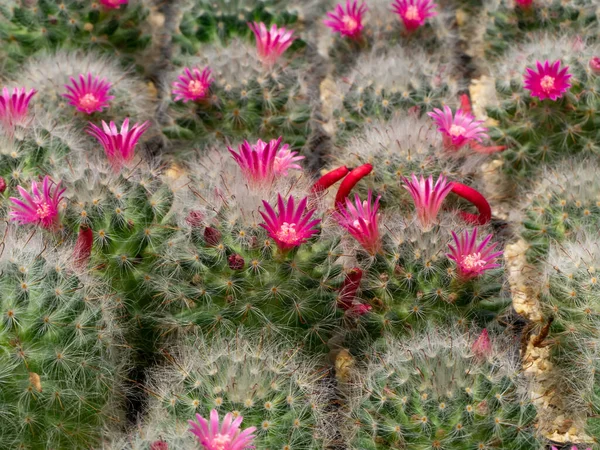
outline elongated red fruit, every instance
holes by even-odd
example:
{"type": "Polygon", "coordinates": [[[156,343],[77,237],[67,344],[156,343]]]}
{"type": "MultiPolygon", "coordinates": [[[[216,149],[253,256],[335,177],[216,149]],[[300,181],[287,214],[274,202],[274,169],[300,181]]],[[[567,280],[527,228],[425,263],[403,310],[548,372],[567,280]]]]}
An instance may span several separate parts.
{"type": "Polygon", "coordinates": [[[482,145],[472,141],[471,145],[471,149],[479,153],[488,154],[504,151],[507,147],[505,146],[482,146],[482,145]]]}
{"type": "Polygon", "coordinates": [[[345,199],[347,198],[353,188],[360,180],[366,176],[372,171],[373,167],[371,164],[367,163],[354,169],[345,177],[340,186],[336,195],[335,202],[335,206],[337,210],[339,204],[344,204],[345,199]]]}
{"type": "Polygon", "coordinates": [[[463,184],[457,182],[453,182],[452,192],[470,202],[476,207],[480,214],[473,214],[462,211],[460,213],[461,217],[468,223],[476,225],[484,225],[490,221],[491,217],[491,209],[489,204],[483,195],[476,190],[463,184]]]}
{"type": "Polygon", "coordinates": [[[86,266],[90,258],[93,244],[93,233],[91,229],[86,225],[81,225],[79,231],[78,236],[73,253],[73,259],[76,267],[82,268],[86,266]]]}
{"type": "Polygon", "coordinates": [[[336,169],[335,169],[320,177],[315,183],[310,190],[314,193],[319,193],[327,189],[334,184],[346,176],[350,171],[346,166],[342,166],[336,169]]]}
{"type": "Polygon", "coordinates": [[[349,270],[346,275],[338,297],[337,306],[345,310],[349,310],[353,306],[353,302],[355,298],[364,272],[359,268],[356,267],[349,270]]]}
{"type": "Polygon", "coordinates": [[[461,107],[460,109],[464,112],[472,114],[472,108],[470,100],[468,95],[464,93],[460,95],[460,103],[461,107]]]}

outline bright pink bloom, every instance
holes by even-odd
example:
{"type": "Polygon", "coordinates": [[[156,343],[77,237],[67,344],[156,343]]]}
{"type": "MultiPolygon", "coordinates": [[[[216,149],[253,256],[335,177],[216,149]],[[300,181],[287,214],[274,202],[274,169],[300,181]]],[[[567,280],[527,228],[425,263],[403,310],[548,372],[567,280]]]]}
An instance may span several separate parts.
{"type": "Polygon", "coordinates": [[[205,68],[201,71],[197,68],[189,69],[191,68],[186,67],[183,74],[178,77],[178,81],[172,83],[173,89],[173,93],[175,96],[174,101],[183,100],[183,104],[189,101],[196,101],[205,99],[208,97],[211,85],[214,81],[211,77],[211,71],[209,68],[205,68]]]}
{"type": "Polygon", "coordinates": [[[443,111],[437,108],[428,114],[434,121],[438,127],[438,130],[444,134],[444,141],[447,147],[457,149],[472,141],[480,142],[490,137],[486,134],[487,128],[480,126],[484,121],[478,121],[470,114],[458,109],[454,117],[451,108],[445,105],[443,111]]]}
{"type": "Polygon", "coordinates": [[[104,78],[100,79],[98,76],[92,77],[92,73],[88,72],[87,76],[83,74],[79,74],[79,82],[73,77],[69,77],[71,84],[64,87],[70,92],[62,96],[70,100],[69,104],[76,107],[78,111],[90,114],[94,112],[101,112],[104,108],[108,107],[108,102],[115,97],[108,94],[112,84],[104,78]]]}
{"type": "Polygon", "coordinates": [[[424,25],[426,19],[437,15],[437,12],[432,10],[438,6],[433,0],[395,0],[393,6],[395,11],[401,18],[407,31],[411,32],[424,25]]]}
{"type": "Polygon", "coordinates": [[[597,75],[600,75],[600,57],[594,57],[590,60],[589,65],[589,66],[593,73],[597,75]]]}
{"type": "Polygon", "coordinates": [[[299,154],[290,150],[288,144],[284,144],[284,145],[278,152],[275,158],[273,168],[274,172],[276,176],[288,176],[288,171],[292,169],[297,170],[303,170],[302,166],[294,162],[302,160],[306,157],[302,156],[296,156],[299,154]]]}
{"type": "Polygon", "coordinates": [[[531,6],[533,4],[533,0],[515,0],[518,5],[523,8],[527,8],[531,6]]]}
{"type": "Polygon", "coordinates": [[[489,336],[487,329],[483,329],[483,330],[479,336],[476,340],[472,345],[471,349],[474,355],[481,358],[485,358],[490,352],[492,348],[491,342],[489,336]]]}
{"type": "Polygon", "coordinates": [[[278,58],[290,47],[294,40],[293,34],[293,30],[288,31],[284,28],[279,28],[274,23],[269,30],[264,23],[255,23],[248,23],[248,25],[255,35],[258,54],[259,58],[264,65],[268,67],[272,67],[278,58]]]}
{"type": "Polygon", "coordinates": [[[459,276],[463,279],[470,279],[476,277],[488,270],[490,270],[501,266],[494,263],[495,259],[502,255],[502,252],[493,252],[497,245],[497,242],[486,248],[493,236],[490,234],[478,245],[476,245],[477,235],[477,228],[474,228],[471,235],[468,230],[459,238],[453,231],[452,234],[456,247],[448,244],[451,253],[447,254],[448,258],[456,262],[459,276]]]}
{"type": "Polygon", "coordinates": [[[126,163],[132,160],[134,156],[134,148],[141,136],[149,126],[149,122],[147,121],[141,124],[136,123],[129,130],[129,118],[126,118],[123,122],[120,133],[112,120],[109,125],[102,121],[103,130],[90,122],[87,133],[95,137],[103,146],[106,156],[115,168],[120,168],[126,163]]]}
{"type": "Polygon", "coordinates": [[[287,206],[282,197],[278,193],[278,215],[267,201],[263,201],[266,213],[260,212],[266,223],[259,225],[266,229],[269,235],[276,243],[279,249],[284,253],[300,245],[305,242],[315,234],[318,233],[318,229],[313,228],[322,221],[319,219],[310,220],[315,211],[314,209],[306,211],[307,197],[303,198],[296,208],[294,196],[290,196],[287,201],[287,206]]]}
{"type": "Polygon", "coordinates": [[[327,15],[330,19],[323,21],[325,25],[331,28],[336,32],[339,32],[342,36],[346,36],[352,39],[359,39],[361,35],[361,32],[364,27],[362,23],[363,16],[369,8],[363,3],[359,6],[358,5],[357,0],[346,0],[345,10],[342,4],[337,4],[334,12],[328,12],[327,15]]]}
{"type": "Polygon", "coordinates": [[[101,4],[108,9],[119,9],[121,5],[127,5],[129,0],[100,0],[101,4]]]}
{"type": "Polygon", "coordinates": [[[254,146],[246,141],[238,147],[238,152],[235,152],[230,146],[228,149],[233,157],[240,167],[246,178],[250,183],[256,186],[265,185],[271,183],[276,177],[283,176],[287,176],[290,169],[297,169],[302,170],[302,167],[294,163],[305,158],[302,156],[296,156],[298,152],[293,152],[289,150],[289,145],[287,144],[280,148],[282,137],[270,141],[266,143],[259,139],[254,146]]]}
{"type": "Polygon", "coordinates": [[[227,413],[224,418],[222,424],[219,423],[219,416],[217,411],[213,409],[210,413],[210,421],[208,421],[198,414],[196,414],[196,421],[189,420],[190,430],[198,439],[201,446],[206,450],[236,450],[253,449],[252,442],[255,438],[254,432],[257,428],[251,427],[241,431],[240,426],[243,418],[241,415],[234,419],[232,413],[227,413]]]}
{"type": "Polygon", "coordinates": [[[413,172],[411,181],[405,177],[403,178],[404,186],[412,196],[417,212],[417,216],[421,225],[424,230],[429,230],[434,224],[438,213],[445,198],[452,191],[452,183],[448,181],[444,175],[440,175],[434,185],[432,174],[426,180],[422,175],[418,179],[413,172]]]}
{"type": "Polygon", "coordinates": [[[362,202],[356,193],[354,205],[349,198],[345,199],[346,205],[339,204],[338,211],[334,212],[334,217],[342,227],[346,228],[351,235],[373,256],[381,250],[381,240],[378,227],[378,211],[380,196],[377,197],[374,204],[372,206],[372,193],[369,189],[367,201],[362,202]]]}
{"type": "Polygon", "coordinates": [[[561,97],[571,86],[568,82],[572,75],[568,73],[568,65],[561,69],[561,61],[558,60],[551,63],[547,59],[543,64],[536,60],[537,72],[533,69],[527,67],[524,79],[524,88],[530,90],[533,97],[537,97],[541,100],[548,98],[554,101],[561,97]]]}
{"type": "Polygon", "coordinates": [[[38,187],[38,183],[32,180],[31,194],[26,191],[23,187],[17,186],[21,199],[11,197],[10,200],[13,204],[11,208],[10,216],[12,220],[22,224],[26,224],[35,223],[47,229],[53,228],[58,223],[59,207],[62,197],[66,189],[61,189],[60,182],[56,184],[46,175],[42,182],[42,188],[41,193],[38,187]]]}
{"type": "Polygon", "coordinates": [[[0,121],[9,132],[13,131],[15,126],[19,125],[23,126],[26,122],[28,111],[29,102],[36,92],[33,88],[26,93],[25,88],[13,88],[12,93],[5,86],[0,97],[0,121]]]}

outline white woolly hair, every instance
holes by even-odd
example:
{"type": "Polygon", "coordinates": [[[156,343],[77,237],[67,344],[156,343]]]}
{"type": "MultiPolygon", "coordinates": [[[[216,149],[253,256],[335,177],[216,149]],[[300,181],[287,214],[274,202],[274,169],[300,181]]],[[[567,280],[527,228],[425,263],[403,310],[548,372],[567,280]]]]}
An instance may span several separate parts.
{"type": "MultiPolygon", "coordinates": [[[[308,196],[311,183],[309,176],[302,171],[290,170],[287,177],[281,177],[268,186],[254,187],[249,185],[240,168],[228,151],[213,149],[197,160],[188,164],[186,176],[173,180],[165,179],[175,192],[176,198],[173,210],[184,213],[178,216],[182,227],[188,210],[199,210],[205,213],[210,217],[214,217],[216,211],[226,214],[226,221],[232,224],[238,223],[255,228],[263,220],[258,211],[264,211],[263,200],[275,206],[278,194],[285,198],[291,195],[298,200],[308,196]]],[[[231,147],[237,152],[237,147],[231,147]]]]}
{"type": "MultiPolygon", "coordinates": [[[[327,411],[330,398],[333,394],[331,384],[324,379],[326,372],[322,367],[323,361],[307,356],[301,348],[291,346],[279,338],[275,340],[263,336],[248,334],[239,329],[236,337],[200,337],[195,340],[180,342],[163,353],[168,356],[165,364],[152,370],[148,384],[151,395],[145,420],[142,429],[149,430],[152,436],[163,436],[166,440],[191,444],[195,440],[192,434],[187,432],[187,419],[193,419],[195,411],[204,417],[208,417],[211,408],[217,409],[221,417],[228,412],[244,415],[244,405],[266,403],[281,398],[300,414],[308,414],[314,422],[314,436],[329,443],[334,431],[331,422],[331,413],[327,411]],[[173,402],[177,404],[184,404],[189,411],[189,415],[173,418],[165,407],[173,402]],[[224,401],[239,405],[240,409],[236,411],[225,411],[218,407],[224,401]],[[205,410],[202,406],[209,402],[214,405],[205,410]],[[197,402],[192,398],[198,394],[197,402]]],[[[260,435],[260,424],[250,424],[244,420],[241,427],[256,426],[260,435]]],[[[268,414],[276,424],[277,413],[268,413],[265,409],[265,418],[268,414]]]]}
{"type": "Polygon", "coordinates": [[[562,67],[576,62],[585,68],[588,76],[593,76],[588,64],[591,58],[600,53],[600,43],[595,43],[580,36],[567,34],[555,35],[544,33],[536,33],[525,42],[512,47],[495,63],[488,69],[500,82],[508,87],[512,79],[521,83],[527,67],[535,68],[536,61],[543,62],[547,60],[551,61],[560,60],[562,67]]]}
{"type": "Polygon", "coordinates": [[[91,72],[93,76],[104,78],[112,84],[110,92],[115,98],[109,102],[109,106],[101,114],[104,121],[109,119],[121,121],[128,116],[132,122],[148,120],[152,119],[154,110],[153,101],[150,90],[143,81],[130,70],[123,70],[117,59],[91,51],[77,51],[59,50],[55,52],[43,52],[28,59],[27,63],[21,68],[18,79],[13,81],[9,85],[22,86],[36,89],[37,92],[32,99],[32,104],[55,115],[69,118],[79,114],[86,122],[90,116],[84,113],[78,113],[74,106],[70,106],[67,99],[61,95],[68,92],[64,86],[71,83],[68,78],[72,77],[78,80],[79,75],[91,72]]]}
{"type": "Polygon", "coordinates": [[[576,235],[571,237],[569,241],[561,243],[555,242],[551,245],[545,266],[545,279],[548,283],[550,277],[559,276],[570,284],[582,284],[589,285],[587,289],[591,289],[596,285],[597,271],[600,270],[600,244],[597,238],[599,228],[596,226],[589,228],[582,228],[576,235]]]}
{"type": "Polygon", "coordinates": [[[344,98],[353,86],[360,90],[371,86],[378,92],[382,90],[394,92],[401,92],[408,91],[409,85],[415,88],[431,87],[433,89],[438,89],[447,85],[449,88],[442,102],[449,104],[454,104],[458,102],[457,93],[458,88],[456,80],[451,78],[452,64],[446,53],[430,54],[419,48],[397,45],[387,48],[383,51],[375,48],[369,52],[361,54],[357,60],[353,70],[344,78],[337,80],[334,92],[329,93],[334,109],[340,109],[344,98]]]}

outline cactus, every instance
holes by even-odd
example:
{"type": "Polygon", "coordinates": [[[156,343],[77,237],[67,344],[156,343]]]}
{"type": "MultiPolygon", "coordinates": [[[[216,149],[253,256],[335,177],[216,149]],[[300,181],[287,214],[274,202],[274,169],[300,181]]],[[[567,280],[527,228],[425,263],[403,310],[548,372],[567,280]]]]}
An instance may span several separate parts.
{"type": "Polygon", "coordinates": [[[120,310],[114,306],[114,291],[100,279],[91,274],[74,267],[72,258],[73,246],[67,242],[55,245],[52,241],[43,242],[39,234],[32,237],[11,230],[3,240],[0,261],[2,299],[1,304],[3,323],[0,341],[2,368],[0,399],[3,419],[0,424],[0,442],[3,448],[64,448],[83,449],[96,446],[104,429],[122,425],[124,412],[121,389],[122,379],[128,364],[119,321],[120,310]]]}
{"type": "Polygon", "coordinates": [[[153,393],[148,406],[148,415],[141,429],[146,443],[160,438],[172,448],[192,448],[195,438],[188,430],[188,422],[197,413],[207,418],[209,410],[215,409],[222,414],[230,412],[243,417],[242,427],[256,427],[254,445],[259,448],[294,449],[324,449],[330,443],[335,432],[332,426],[328,403],[333,393],[327,369],[306,354],[302,348],[288,345],[285,340],[277,339],[277,343],[267,338],[246,334],[241,327],[239,335],[229,339],[204,337],[197,340],[185,340],[165,352],[165,363],[150,372],[149,388],[153,393]]]}
{"type": "Polygon", "coordinates": [[[537,0],[533,2],[514,0],[500,0],[495,7],[489,8],[484,40],[486,55],[490,58],[498,57],[504,52],[510,49],[510,46],[529,39],[538,32],[547,32],[551,34],[566,32],[583,34],[594,38],[594,30],[597,30],[597,20],[594,1],[588,0],[580,0],[569,2],[562,2],[558,0],[537,0]]]}
{"type": "Polygon", "coordinates": [[[348,433],[351,449],[409,448],[414,449],[446,448],[461,449],[495,448],[531,450],[544,448],[535,435],[535,409],[521,391],[522,382],[514,355],[502,347],[501,341],[488,343],[480,351],[473,336],[455,331],[432,331],[416,335],[406,342],[385,337],[351,377],[348,392],[348,433]]]}
{"type": "MultiPolygon", "coordinates": [[[[188,141],[195,145],[212,145],[217,142],[234,142],[246,139],[253,140],[259,137],[265,140],[274,139],[281,136],[294,148],[300,148],[305,144],[310,133],[311,104],[303,74],[296,61],[288,67],[277,66],[270,70],[262,67],[257,60],[255,49],[239,40],[235,40],[227,47],[223,47],[218,44],[203,47],[202,57],[192,57],[185,59],[185,66],[202,70],[208,67],[212,72],[213,82],[210,87],[210,93],[205,100],[187,103],[170,101],[169,105],[173,120],[163,131],[170,138],[188,141]]],[[[167,77],[172,83],[184,71],[181,67],[167,77]]]]}
{"type": "Polygon", "coordinates": [[[600,78],[590,67],[591,58],[598,53],[598,45],[581,43],[573,37],[552,37],[548,35],[539,35],[524,44],[515,47],[494,65],[498,103],[488,109],[488,116],[498,122],[490,128],[490,136],[497,143],[508,147],[502,154],[506,170],[511,174],[522,177],[528,175],[540,162],[549,163],[576,154],[589,155],[597,151],[597,129],[595,121],[600,104],[600,78]],[[568,67],[568,72],[573,77],[567,81],[571,86],[555,100],[548,98],[541,100],[533,98],[533,94],[540,94],[534,90],[530,92],[524,88],[524,76],[528,67],[535,71],[536,61],[560,62],[562,68],[568,67]]]}
{"type": "Polygon", "coordinates": [[[7,46],[6,54],[11,61],[6,63],[9,69],[15,69],[30,56],[41,49],[55,50],[61,48],[73,48],[94,49],[111,54],[118,53],[124,62],[132,63],[139,52],[146,48],[150,41],[145,21],[150,11],[142,0],[134,0],[115,9],[104,6],[102,2],[84,2],[77,0],[35,0],[4,4],[0,10],[0,41],[7,46]]]}

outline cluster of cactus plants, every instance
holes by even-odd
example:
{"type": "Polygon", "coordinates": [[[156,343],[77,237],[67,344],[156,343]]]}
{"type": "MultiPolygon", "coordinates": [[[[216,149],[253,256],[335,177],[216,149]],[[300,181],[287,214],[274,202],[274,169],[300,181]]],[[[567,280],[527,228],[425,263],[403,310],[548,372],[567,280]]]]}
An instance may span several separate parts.
{"type": "Polygon", "coordinates": [[[594,449],[600,447],[600,308],[597,276],[600,256],[596,224],[600,202],[597,168],[600,61],[598,8],[593,1],[523,0],[507,1],[351,0],[292,4],[277,0],[182,0],[161,3],[148,0],[20,0],[0,5],[0,404],[0,447],[8,449],[214,450],[447,449],[594,449]],[[473,76],[484,73],[493,78],[484,99],[466,91],[473,76]]]}

